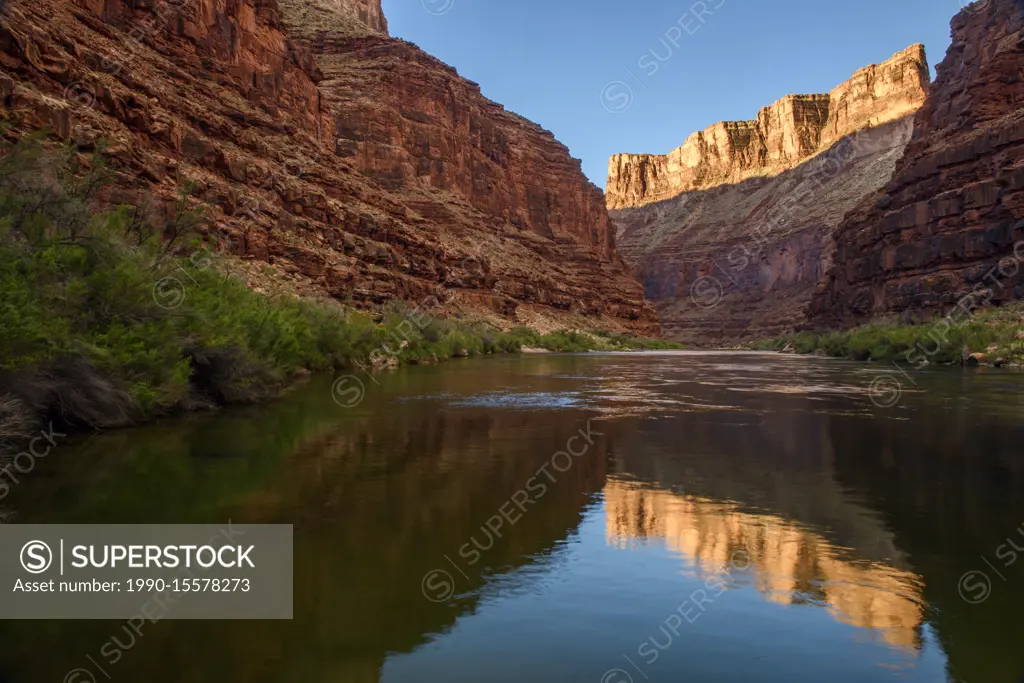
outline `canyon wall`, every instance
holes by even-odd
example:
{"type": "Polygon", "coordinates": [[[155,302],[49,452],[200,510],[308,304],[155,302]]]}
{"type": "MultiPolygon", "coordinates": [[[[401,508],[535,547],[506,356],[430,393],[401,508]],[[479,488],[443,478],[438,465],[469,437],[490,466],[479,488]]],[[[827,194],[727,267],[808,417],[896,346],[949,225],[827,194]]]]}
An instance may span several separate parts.
{"type": "Polygon", "coordinates": [[[889,182],[862,202],[837,229],[835,264],[813,302],[812,311],[816,325],[850,326],[883,314],[898,313],[911,320],[931,317],[963,303],[967,309],[1024,297],[1024,280],[1018,263],[1024,259],[1024,4],[1021,0],[989,0],[970,5],[952,20],[953,42],[944,60],[937,67],[937,78],[926,102],[915,118],[913,137],[889,182]]]}
{"type": "Polygon", "coordinates": [[[320,31],[328,31],[349,36],[368,35],[389,35],[388,24],[381,5],[381,0],[278,0],[278,5],[287,22],[287,32],[290,38],[297,39],[315,35],[320,31]]]}
{"type": "Polygon", "coordinates": [[[335,117],[338,156],[362,173],[388,189],[419,188],[456,192],[475,209],[500,218],[514,228],[557,240],[578,241],[595,247],[601,257],[610,258],[614,251],[614,236],[600,189],[584,179],[579,161],[570,157],[567,149],[547,131],[481,96],[479,85],[458,77],[456,71],[407,42],[372,36],[352,40],[329,33],[318,35],[310,45],[326,77],[320,86],[335,117]]]}
{"type": "Polygon", "coordinates": [[[682,145],[666,155],[621,154],[611,157],[606,191],[608,208],[618,209],[642,206],[688,192],[756,177],[771,176],[792,168],[835,144],[838,140],[864,128],[880,125],[914,113],[922,103],[929,80],[928,68],[923,45],[913,45],[882,63],[858,70],[850,79],[826,94],[790,95],[759,111],[756,120],[721,122],[693,134],[682,145]]]}
{"type": "MultiPolygon", "coordinates": [[[[913,121],[907,112],[924,102],[928,68],[921,46],[913,46],[880,65],[863,69],[829,95],[789,97],[762,111],[757,122],[720,124],[696,135],[666,159],[684,159],[683,163],[665,161],[672,174],[647,176],[642,169],[655,166],[630,166],[640,173],[629,180],[609,178],[609,187],[628,188],[608,195],[609,205],[630,205],[612,211],[620,254],[635,268],[659,314],[664,332],[671,338],[703,345],[722,345],[777,335],[806,325],[811,298],[831,263],[834,246],[829,237],[848,212],[886,183],[911,136],[913,121]],[[735,131],[745,126],[748,133],[738,146],[734,137],[708,145],[709,131],[735,131]],[[651,177],[667,180],[651,191],[651,177]]],[[[612,158],[612,170],[624,162],[622,156],[612,158]]]]}
{"type": "Polygon", "coordinates": [[[8,140],[44,126],[85,153],[103,147],[117,180],[104,198],[111,203],[170,202],[186,179],[209,217],[208,238],[227,245],[233,257],[223,261],[259,291],[323,294],[372,310],[394,299],[431,302],[435,313],[486,319],[500,326],[529,325],[543,330],[565,327],[598,327],[658,334],[658,322],[639,285],[615,253],[614,237],[600,190],[586,180],[577,161],[549,133],[483,98],[478,87],[410,44],[389,37],[379,0],[270,0],[14,0],[0,18],[0,113],[14,125],[3,133],[8,140]]]}

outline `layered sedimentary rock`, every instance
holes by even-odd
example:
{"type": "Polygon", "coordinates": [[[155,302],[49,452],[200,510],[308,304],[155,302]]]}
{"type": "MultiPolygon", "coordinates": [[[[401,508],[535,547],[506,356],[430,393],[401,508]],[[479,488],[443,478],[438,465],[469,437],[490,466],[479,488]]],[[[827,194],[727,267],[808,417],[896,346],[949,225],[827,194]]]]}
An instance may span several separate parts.
{"type": "Polygon", "coordinates": [[[387,21],[382,9],[381,0],[279,0],[278,4],[287,21],[288,36],[294,38],[315,35],[320,31],[329,31],[350,36],[374,34],[387,36],[389,34],[387,21]]]}
{"type": "MultiPolygon", "coordinates": [[[[910,136],[913,122],[906,109],[923,101],[928,66],[919,47],[912,47],[881,65],[865,69],[827,96],[783,100],[767,110],[749,130],[776,131],[766,137],[752,132],[741,156],[720,155],[721,146],[702,147],[709,154],[677,167],[698,173],[702,189],[680,192],[673,186],[671,198],[648,204],[649,194],[634,195],[632,200],[642,205],[612,211],[619,251],[635,268],[645,287],[646,296],[656,305],[666,336],[696,344],[719,345],[776,335],[805,325],[810,301],[831,262],[834,246],[829,237],[848,211],[887,182],[910,136]],[[779,170],[807,154],[815,154],[786,170],[779,170]],[[823,107],[817,119],[809,113],[811,105],[823,107]],[[793,123],[817,121],[814,126],[793,123]]],[[[743,124],[720,124],[723,131],[743,124]]],[[[704,133],[696,136],[703,145],[704,133]]]]}
{"type": "Polygon", "coordinates": [[[792,168],[830,147],[842,138],[864,128],[880,125],[914,113],[923,102],[929,79],[928,69],[923,45],[914,45],[880,64],[865,67],[827,94],[790,95],[759,111],[756,120],[721,122],[691,135],[684,144],[666,155],[621,154],[611,157],[606,191],[608,208],[615,209],[643,206],[688,192],[755,177],[770,176],[792,168]]]}
{"type": "Polygon", "coordinates": [[[186,179],[195,185],[195,200],[207,207],[211,237],[226,241],[253,287],[325,294],[370,309],[394,299],[438,304],[440,313],[487,318],[502,326],[525,324],[541,328],[588,326],[658,333],[657,321],[640,288],[614,253],[614,239],[599,190],[585,179],[576,160],[548,133],[483,98],[477,87],[409,44],[389,38],[378,0],[284,0],[279,10],[276,0],[15,0],[0,18],[0,97],[4,116],[17,124],[5,133],[9,139],[44,125],[85,153],[104,146],[118,181],[106,197],[110,202],[170,201],[186,179]]]}
{"type": "Polygon", "coordinates": [[[481,96],[479,85],[458,77],[456,71],[408,43],[376,36],[351,39],[328,33],[317,36],[311,47],[326,77],[320,86],[335,117],[338,155],[362,173],[388,188],[418,187],[456,192],[477,210],[499,217],[515,228],[557,240],[572,240],[594,246],[602,257],[610,258],[614,250],[614,236],[600,190],[582,178],[581,166],[549,132],[481,96]]]}
{"type": "Polygon", "coordinates": [[[761,178],[690,193],[649,206],[612,212],[619,229],[619,248],[625,259],[636,264],[647,297],[657,306],[664,334],[671,338],[702,345],[729,345],[740,341],[771,337],[805,325],[810,301],[830,262],[833,246],[827,238],[844,217],[865,196],[880,188],[889,178],[910,135],[912,120],[905,119],[852,135],[816,159],[772,178],[761,178]]]}
{"type": "Polygon", "coordinates": [[[930,317],[964,303],[965,314],[977,306],[1024,297],[1024,282],[1019,265],[1024,259],[1024,4],[1018,0],[991,0],[970,5],[952,20],[953,42],[944,60],[937,67],[937,78],[926,103],[916,115],[913,138],[889,183],[867,199],[837,228],[835,264],[812,306],[816,324],[851,325],[879,315],[897,312],[911,319],[930,317]]]}

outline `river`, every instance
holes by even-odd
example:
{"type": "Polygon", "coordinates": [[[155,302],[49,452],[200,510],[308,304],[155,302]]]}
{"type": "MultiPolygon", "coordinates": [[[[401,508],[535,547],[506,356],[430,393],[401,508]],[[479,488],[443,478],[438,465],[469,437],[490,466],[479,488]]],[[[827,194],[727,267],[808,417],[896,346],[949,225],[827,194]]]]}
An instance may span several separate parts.
{"type": "Polygon", "coordinates": [[[295,526],[294,620],[273,622],[159,621],[132,635],[121,622],[4,622],[0,683],[26,683],[91,680],[160,683],[634,683],[646,682],[1016,683],[1024,673],[1024,556],[1024,474],[1024,374],[997,369],[905,371],[889,366],[766,354],[674,352],[490,357],[403,369],[342,385],[318,378],[277,402],[61,442],[8,495],[17,522],[287,523],[295,526]]]}

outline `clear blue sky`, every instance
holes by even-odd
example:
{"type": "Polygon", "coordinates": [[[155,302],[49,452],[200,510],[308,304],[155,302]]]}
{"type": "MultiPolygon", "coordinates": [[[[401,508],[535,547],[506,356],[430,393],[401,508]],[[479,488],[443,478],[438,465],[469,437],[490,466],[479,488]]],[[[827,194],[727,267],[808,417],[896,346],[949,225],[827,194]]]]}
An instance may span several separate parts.
{"type": "Polygon", "coordinates": [[[880,62],[913,43],[925,43],[932,72],[949,45],[949,21],[966,0],[860,0],[854,3],[837,0],[709,0],[695,4],[715,13],[697,19],[689,0],[383,0],[392,34],[410,41],[456,68],[460,74],[480,84],[485,95],[552,131],[583,164],[584,171],[600,188],[605,186],[608,156],[620,152],[664,153],[681,144],[689,134],[721,120],[751,119],[758,109],[789,93],[826,92],[866,64],[880,62]]]}

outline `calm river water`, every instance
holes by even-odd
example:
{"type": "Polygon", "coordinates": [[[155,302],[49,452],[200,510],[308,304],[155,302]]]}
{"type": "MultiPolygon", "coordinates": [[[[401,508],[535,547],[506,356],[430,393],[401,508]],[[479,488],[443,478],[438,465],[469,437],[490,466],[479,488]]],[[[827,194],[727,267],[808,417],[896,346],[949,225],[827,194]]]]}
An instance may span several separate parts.
{"type": "MultiPolygon", "coordinates": [[[[352,408],[338,406],[329,380],[316,380],[277,403],[61,443],[7,498],[21,522],[237,522],[295,524],[295,613],[290,622],[158,622],[131,639],[120,622],[7,622],[0,625],[0,683],[59,683],[72,669],[84,669],[70,683],[113,680],[129,683],[740,683],[825,682],[1018,683],[1024,665],[1024,373],[949,369],[904,374],[892,367],[760,354],[663,353],[498,357],[403,369],[365,381],[365,397],[352,408]],[[115,637],[124,649],[116,664],[104,660],[99,651],[115,637]]],[[[357,402],[350,383],[340,402],[357,402]]]]}

